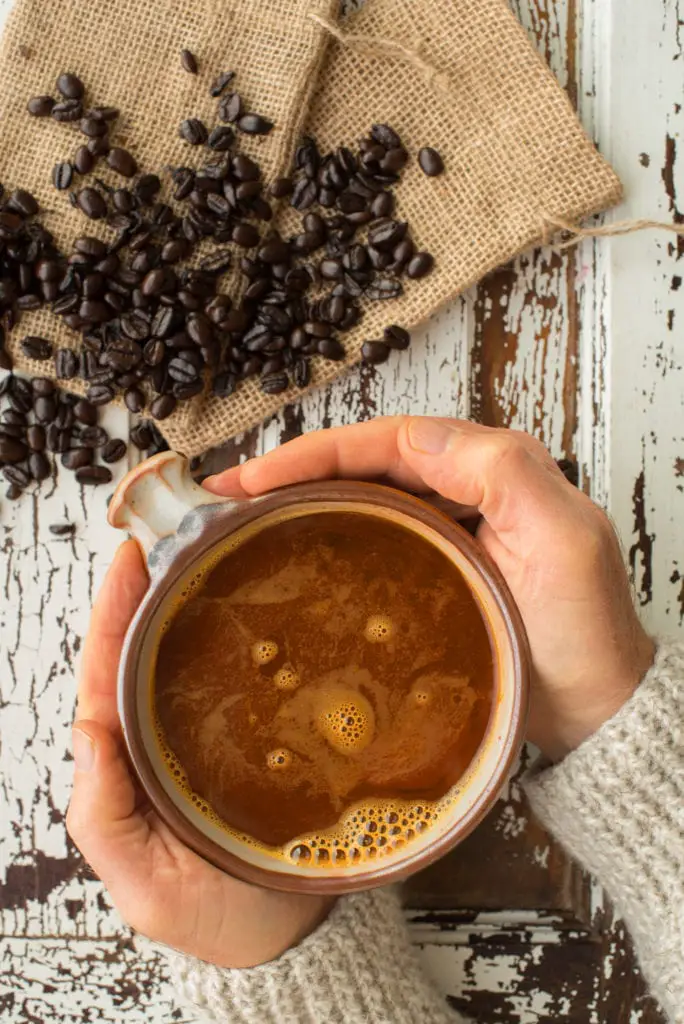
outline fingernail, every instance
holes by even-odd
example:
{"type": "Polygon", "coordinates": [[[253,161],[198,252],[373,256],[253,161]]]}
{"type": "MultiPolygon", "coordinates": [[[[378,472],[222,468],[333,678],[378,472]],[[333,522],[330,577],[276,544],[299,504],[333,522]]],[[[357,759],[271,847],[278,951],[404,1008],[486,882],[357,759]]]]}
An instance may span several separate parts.
{"type": "Polygon", "coordinates": [[[424,454],[437,455],[443,453],[449,445],[454,433],[452,428],[440,420],[429,418],[415,418],[410,421],[408,427],[408,440],[413,449],[424,454]]]}
{"type": "Polygon", "coordinates": [[[76,769],[82,772],[87,772],[91,771],[94,763],[95,755],[95,749],[94,744],[90,736],[78,727],[72,728],[72,751],[76,769]]]}

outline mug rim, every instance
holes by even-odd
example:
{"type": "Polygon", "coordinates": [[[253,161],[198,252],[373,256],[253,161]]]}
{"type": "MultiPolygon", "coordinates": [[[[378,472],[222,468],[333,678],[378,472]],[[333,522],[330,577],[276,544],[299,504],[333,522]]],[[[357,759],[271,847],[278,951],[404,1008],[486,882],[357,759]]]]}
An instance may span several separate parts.
{"type": "Polygon", "coordinates": [[[531,664],[528,640],[522,618],[503,576],[488,555],[455,520],[423,499],[390,486],[365,481],[329,480],[292,485],[253,499],[226,499],[226,505],[212,504],[212,513],[197,536],[184,540],[166,572],[151,577],[150,585],[127,632],[119,665],[117,688],[119,715],[129,757],[136,775],[154,811],[184,844],[217,868],[242,881],[279,891],[332,895],[353,892],[399,881],[435,862],[469,835],[490,811],[522,745],[528,710],[531,664]],[[403,857],[382,862],[367,871],[349,874],[305,876],[252,864],[217,843],[194,826],[167,794],[153,767],[139,722],[138,696],[142,650],[149,625],[160,606],[185,573],[228,536],[265,515],[295,505],[334,500],[362,505],[374,505],[405,513],[420,526],[429,526],[454,545],[476,570],[501,613],[512,664],[513,702],[496,762],[471,807],[423,849],[403,857]]]}

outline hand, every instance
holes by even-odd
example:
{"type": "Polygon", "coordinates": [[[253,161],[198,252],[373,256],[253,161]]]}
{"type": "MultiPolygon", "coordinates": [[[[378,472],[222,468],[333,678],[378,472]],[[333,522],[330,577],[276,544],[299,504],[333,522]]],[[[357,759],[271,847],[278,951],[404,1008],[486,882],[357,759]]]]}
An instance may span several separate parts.
{"type": "Polygon", "coordinates": [[[638,621],[616,535],[606,515],[588,498],[567,482],[544,447],[525,433],[487,428],[463,421],[416,418],[389,418],[303,436],[264,456],[204,482],[215,493],[256,495],[288,484],[331,477],[385,478],[415,493],[433,491],[466,506],[476,506],[483,517],[476,536],[502,572],[522,614],[531,646],[534,673],[528,737],[554,760],[561,758],[599,728],[630,697],[654,659],[654,645],[638,621]]]}
{"type": "Polygon", "coordinates": [[[120,731],[116,701],[117,669],[126,630],[149,583],[137,545],[131,540],[121,547],[108,573],[93,612],[90,630],[85,645],[73,741],[75,768],[74,789],[67,817],[67,829],[81,852],[105,884],[118,911],[139,932],[184,952],[225,967],[248,967],[267,962],[302,940],[325,916],[331,904],[323,898],[266,891],[231,878],[185,847],[166,827],[146,803],[129,772],[120,731]]]}

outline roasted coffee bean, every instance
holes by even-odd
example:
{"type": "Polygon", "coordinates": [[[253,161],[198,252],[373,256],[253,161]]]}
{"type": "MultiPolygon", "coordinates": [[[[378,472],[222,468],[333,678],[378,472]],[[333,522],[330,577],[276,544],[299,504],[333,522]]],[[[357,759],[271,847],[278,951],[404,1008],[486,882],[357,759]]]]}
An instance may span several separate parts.
{"type": "Polygon", "coordinates": [[[294,364],[293,373],[293,377],[296,387],[301,388],[307,387],[310,382],[310,366],[308,361],[304,359],[297,359],[294,364]]]}
{"type": "Polygon", "coordinates": [[[117,108],[110,106],[96,106],[98,107],[93,107],[86,111],[86,116],[94,117],[107,122],[111,122],[115,120],[119,117],[120,112],[117,108]]]}
{"type": "Polygon", "coordinates": [[[258,180],[261,174],[259,166],[252,160],[243,154],[238,154],[232,161],[232,170],[235,177],[242,182],[247,181],[258,180]]]}
{"type": "Polygon", "coordinates": [[[345,352],[344,348],[337,338],[327,338],[321,339],[317,342],[317,350],[319,354],[328,359],[336,361],[342,360],[345,356],[345,352]]]}
{"type": "Polygon", "coordinates": [[[52,175],[52,179],[54,187],[59,190],[65,190],[69,188],[72,182],[73,176],[73,168],[71,163],[67,162],[63,162],[55,165],[52,175]]]}
{"type": "Polygon", "coordinates": [[[110,148],[110,143],[107,136],[103,136],[98,138],[92,138],[87,144],[87,148],[93,157],[96,158],[107,156],[110,148]]]}
{"type": "Polygon", "coordinates": [[[16,301],[16,306],[19,311],[32,311],[40,308],[42,304],[41,299],[38,295],[32,294],[28,294],[19,297],[16,301]]]}
{"type": "Polygon", "coordinates": [[[112,474],[110,470],[102,466],[97,466],[87,465],[77,469],[75,475],[78,482],[85,485],[97,485],[111,482],[112,478],[112,474]]]}
{"type": "Polygon", "coordinates": [[[107,162],[110,168],[119,174],[127,178],[132,178],[138,171],[137,163],[131,154],[127,150],[120,147],[112,147],[107,156],[107,162]]]}
{"type": "Polygon", "coordinates": [[[104,447],[101,453],[102,460],[106,463],[111,464],[115,463],[124,458],[127,453],[127,445],[122,439],[111,439],[104,447]]]}
{"type": "Polygon", "coordinates": [[[28,447],[21,441],[11,437],[0,434],[0,463],[12,464],[21,462],[28,455],[28,447]]]}
{"type": "Polygon", "coordinates": [[[63,73],[57,78],[56,86],[61,95],[68,99],[81,99],[84,94],[84,86],[81,80],[75,75],[71,73],[63,73]]]}
{"type": "Polygon", "coordinates": [[[243,113],[243,106],[241,96],[237,93],[233,92],[228,94],[223,97],[219,105],[218,112],[219,119],[224,122],[231,123],[237,122],[243,113]]]}
{"type": "Polygon", "coordinates": [[[289,384],[289,379],[287,373],[282,370],[277,372],[268,374],[261,379],[260,384],[261,390],[267,394],[278,394],[288,389],[289,384]]]}
{"type": "Polygon", "coordinates": [[[255,135],[265,135],[270,133],[273,127],[273,123],[266,118],[256,114],[244,114],[238,119],[237,124],[239,130],[246,134],[255,135]]]}
{"type": "Polygon", "coordinates": [[[232,212],[232,208],[229,202],[224,196],[216,194],[209,194],[206,199],[206,203],[209,210],[218,217],[224,219],[228,219],[232,212]]]}
{"type": "Polygon", "coordinates": [[[317,201],[318,192],[316,182],[308,178],[302,178],[295,184],[290,205],[301,211],[308,209],[317,201]]]}
{"type": "Polygon", "coordinates": [[[407,276],[412,279],[419,279],[430,273],[434,265],[434,258],[429,252],[419,252],[414,255],[408,264],[406,271],[407,276]]]}
{"type": "Polygon", "coordinates": [[[340,260],[322,260],[319,268],[321,276],[326,280],[339,280],[343,274],[343,266],[340,260]]]}
{"type": "Polygon", "coordinates": [[[150,424],[145,421],[142,421],[134,426],[130,432],[130,438],[133,444],[142,451],[147,451],[151,446],[153,442],[153,436],[150,428],[150,424]]]}
{"type": "Polygon", "coordinates": [[[20,342],[22,351],[26,357],[38,361],[43,361],[49,359],[52,354],[52,344],[47,340],[43,338],[35,336],[27,336],[20,342]]]}
{"type": "Polygon", "coordinates": [[[72,537],[76,529],[75,525],[70,523],[64,523],[60,524],[52,524],[49,526],[49,530],[54,536],[61,537],[72,537]]]}
{"type": "Polygon", "coordinates": [[[107,206],[105,201],[101,194],[94,188],[88,187],[79,192],[77,196],[78,205],[85,215],[91,219],[96,220],[104,218],[107,214],[107,206]]]}
{"type": "Polygon", "coordinates": [[[292,194],[294,184],[291,178],[287,177],[282,177],[275,179],[269,188],[270,195],[274,198],[283,198],[292,194]]]}
{"type": "Polygon", "coordinates": [[[33,195],[25,189],[17,189],[10,194],[6,204],[6,209],[23,217],[32,217],[39,211],[39,204],[33,195]]]}
{"type": "Polygon", "coordinates": [[[390,352],[388,345],[381,341],[365,341],[361,350],[362,359],[367,363],[372,364],[379,364],[383,363],[388,359],[390,352]]]}
{"type": "Polygon", "coordinates": [[[74,156],[74,166],[77,172],[82,175],[90,173],[93,169],[95,165],[95,158],[85,144],[78,148],[74,156]]]}
{"type": "Polygon", "coordinates": [[[353,214],[366,209],[367,200],[362,196],[353,192],[343,192],[337,199],[337,205],[340,211],[346,215],[353,214]]]}
{"type": "Polygon", "coordinates": [[[198,63],[196,58],[192,52],[187,49],[182,49],[180,56],[181,67],[187,72],[196,76],[198,72],[198,63]]]}
{"type": "MultiPolygon", "coordinates": [[[[124,401],[126,406],[131,413],[138,414],[145,408],[145,397],[143,392],[137,387],[129,387],[124,394],[124,401]]],[[[153,342],[152,344],[157,344],[153,342]]]]}
{"type": "Polygon", "coordinates": [[[226,249],[218,249],[213,253],[202,261],[200,265],[200,269],[211,274],[222,274],[230,268],[232,256],[230,250],[226,249]]]}
{"type": "Polygon", "coordinates": [[[234,140],[234,132],[230,127],[224,126],[218,126],[212,130],[208,137],[208,146],[216,152],[225,152],[229,150],[234,140]]]}
{"type": "Polygon", "coordinates": [[[81,119],[80,126],[80,131],[90,139],[102,137],[106,135],[108,130],[108,126],[106,122],[98,118],[87,116],[81,119]]]}
{"type": "Polygon", "coordinates": [[[45,449],[46,439],[46,435],[44,427],[38,424],[33,424],[27,428],[26,435],[26,440],[31,451],[36,452],[41,452],[45,449]]]}
{"type": "Polygon", "coordinates": [[[62,454],[61,463],[68,470],[75,471],[82,467],[91,465],[93,458],[93,450],[89,447],[73,448],[62,454]]]}
{"type": "Polygon", "coordinates": [[[443,160],[438,151],[430,147],[424,147],[419,150],[418,157],[419,166],[427,176],[433,177],[438,176],[443,172],[444,168],[443,160]]]}
{"type": "Polygon", "coordinates": [[[215,376],[212,383],[212,391],[215,396],[221,398],[226,398],[233,394],[237,385],[237,380],[235,374],[228,372],[222,372],[215,376]]]}
{"type": "Polygon", "coordinates": [[[370,209],[373,218],[384,218],[390,216],[393,210],[394,204],[394,198],[392,194],[388,192],[379,192],[371,202],[370,209]]]}
{"type": "Polygon", "coordinates": [[[365,296],[372,301],[380,301],[392,299],[399,297],[403,292],[403,288],[401,282],[392,278],[382,277],[376,277],[372,285],[367,288],[365,292],[365,296]]]}
{"type": "Polygon", "coordinates": [[[400,222],[392,220],[386,220],[371,228],[368,235],[368,241],[370,246],[377,250],[384,251],[392,250],[405,236],[408,226],[406,222],[400,222]]]}
{"type": "Polygon", "coordinates": [[[222,72],[214,80],[210,88],[210,95],[214,98],[218,98],[227,86],[234,79],[234,72],[222,72]]]}
{"type": "Polygon", "coordinates": [[[96,406],[104,405],[112,401],[115,396],[114,388],[109,384],[104,383],[92,385],[88,389],[86,399],[92,404],[96,406]]]}
{"type": "Polygon", "coordinates": [[[44,95],[31,98],[27,105],[28,112],[33,116],[38,117],[46,117],[50,115],[55,105],[55,101],[52,96],[44,95]]]}
{"type": "Polygon", "coordinates": [[[207,130],[203,122],[196,118],[190,118],[182,122],[179,129],[179,135],[192,146],[203,145],[207,142],[208,136],[207,130]]]}
{"type": "Polygon", "coordinates": [[[404,238],[392,251],[392,258],[394,265],[394,269],[399,273],[403,267],[413,256],[415,249],[413,241],[409,238],[404,238]]]}
{"type": "Polygon", "coordinates": [[[153,418],[160,421],[165,419],[171,415],[175,410],[177,402],[173,395],[166,394],[158,397],[153,400],[150,406],[150,413],[153,418]]]}
{"type": "Polygon", "coordinates": [[[167,281],[165,270],[160,267],[147,273],[142,282],[141,288],[143,295],[148,297],[160,294],[165,289],[167,281]]]}
{"type": "Polygon", "coordinates": [[[232,241],[237,245],[243,248],[252,248],[258,244],[260,237],[258,230],[252,225],[247,223],[242,222],[235,225],[232,231],[232,241]]]}
{"type": "Polygon", "coordinates": [[[60,123],[71,123],[80,119],[82,114],[82,105],[80,101],[76,99],[70,99],[55,104],[52,109],[51,115],[54,120],[60,123]]]}
{"type": "Polygon", "coordinates": [[[2,472],[5,478],[11,484],[18,488],[24,489],[31,481],[31,476],[28,470],[19,465],[12,464],[3,466],[2,472]]]}
{"type": "Polygon", "coordinates": [[[108,440],[108,435],[105,429],[95,425],[90,426],[85,426],[78,432],[77,437],[79,447],[99,448],[106,444],[108,440]]]}
{"type": "Polygon", "coordinates": [[[185,357],[185,352],[176,357],[171,359],[168,365],[168,373],[171,379],[180,384],[188,384],[193,382],[197,379],[199,371],[197,367],[185,357]]]}
{"type": "Polygon", "coordinates": [[[12,483],[5,491],[5,495],[6,499],[10,501],[14,501],[18,500],[21,496],[23,492],[23,488],[17,485],[12,483]]]}
{"type": "Polygon", "coordinates": [[[402,146],[401,140],[395,131],[389,126],[385,124],[376,124],[372,126],[370,135],[373,141],[388,150],[398,148],[402,146]]]}
{"type": "Polygon", "coordinates": [[[55,359],[55,373],[58,378],[67,380],[72,379],[78,374],[78,357],[71,349],[60,349],[56,352],[55,359]]]}
{"type": "Polygon", "coordinates": [[[62,453],[69,449],[70,445],[70,430],[61,429],[54,423],[47,428],[46,435],[46,446],[48,451],[55,453],[62,453]]]}
{"type": "Polygon", "coordinates": [[[392,349],[399,350],[404,350],[408,348],[410,344],[411,337],[408,331],[402,327],[397,325],[390,325],[384,329],[383,336],[384,343],[392,349]]]}
{"type": "Polygon", "coordinates": [[[28,461],[28,469],[33,479],[38,482],[48,478],[51,473],[50,463],[45,455],[42,451],[35,451],[30,454],[28,461]]]}
{"type": "Polygon", "coordinates": [[[53,396],[38,396],[34,405],[34,414],[38,423],[43,424],[47,424],[51,423],[55,416],[56,412],[56,404],[53,396]]]}

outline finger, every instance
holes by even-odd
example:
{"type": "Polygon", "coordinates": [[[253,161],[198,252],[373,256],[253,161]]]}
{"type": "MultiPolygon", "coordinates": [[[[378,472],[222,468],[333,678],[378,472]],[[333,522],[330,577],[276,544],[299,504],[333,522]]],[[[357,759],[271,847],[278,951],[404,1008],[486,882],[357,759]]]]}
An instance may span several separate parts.
{"type": "Polygon", "coordinates": [[[70,835],[96,873],[105,881],[141,869],[150,830],[146,817],[136,811],[136,791],[122,750],[111,733],[99,721],[77,720],[73,730],[73,751],[75,767],[73,792],[67,816],[67,827],[70,835]]]}
{"type": "Polygon", "coordinates": [[[511,431],[488,428],[462,421],[421,418],[412,418],[402,424],[398,437],[398,449],[405,462],[430,486],[446,497],[463,504],[476,506],[504,544],[507,534],[514,532],[519,554],[525,554],[518,544],[526,535],[528,543],[536,542],[538,525],[542,517],[547,523],[566,513],[570,494],[575,493],[542,445],[526,435],[511,431]]]}
{"type": "Polygon", "coordinates": [[[126,631],[148,586],[148,578],[141,552],[135,541],[127,541],[119,549],[107,573],[92,613],[89,631],[85,642],[78,693],[78,717],[96,720],[112,731],[119,726],[116,704],[116,684],[119,661],[126,631]]]}
{"type": "MultiPolygon", "coordinates": [[[[369,479],[385,477],[396,485],[412,490],[425,490],[421,477],[403,462],[397,448],[398,429],[403,421],[403,417],[388,417],[346,427],[325,430],[302,436],[275,450],[242,466],[240,476],[240,484],[249,495],[256,495],[281,487],[307,481],[340,478],[369,479]]],[[[224,473],[205,483],[214,493],[224,493],[224,473]]]]}
{"type": "Polygon", "coordinates": [[[242,485],[240,479],[243,466],[235,466],[220,473],[206,478],[201,485],[209,491],[220,496],[224,497],[240,499],[246,499],[250,496],[242,485]]]}

